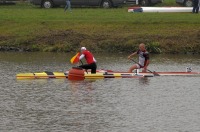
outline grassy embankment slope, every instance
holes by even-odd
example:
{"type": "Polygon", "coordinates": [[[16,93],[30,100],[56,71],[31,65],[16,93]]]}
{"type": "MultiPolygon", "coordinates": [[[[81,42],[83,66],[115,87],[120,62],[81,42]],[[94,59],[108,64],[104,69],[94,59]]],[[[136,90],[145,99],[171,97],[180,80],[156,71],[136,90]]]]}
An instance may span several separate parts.
{"type": "MultiPolygon", "coordinates": [[[[158,54],[160,50],[165,53],[180,53],[191,52],[200,53],[200,14],[182,13],[127,13],[127,7],[110,9],[90,8],[73,8],[73,13],[64,13],[63,8],[43,9],[39,7],[28,4],[19,4],[14,6],[0,6],[0,45],[2,49],[6,47],[17,47],[21,49],[28,49],[32,51],[61,51],[68,52],[76,50],[81,46],[85,46],[90,49],[97,52],[110,52],[114,51],[125,52],[129,52],[137,48],[139,43],[143,42],[147,44],[150,51],[158,54]]],[[[158,5],[159,6],[173,5],[174,3],[169,2],[158,5]]]]}

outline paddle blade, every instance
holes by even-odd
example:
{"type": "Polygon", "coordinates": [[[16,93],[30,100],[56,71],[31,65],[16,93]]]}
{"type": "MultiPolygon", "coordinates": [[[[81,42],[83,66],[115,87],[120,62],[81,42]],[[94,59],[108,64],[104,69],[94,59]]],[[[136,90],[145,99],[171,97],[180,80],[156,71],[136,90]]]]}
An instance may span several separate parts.
{"type": "Polygon", "coordinates": [[[161,76],[159,74],[154,71],[154,73],[153,71],[154,76],[161,76]]]}
{"type": "Polygon", "coordinates": [[[80,53],[78,52],[75,56],[71,58],[70,62],[73,64],[75,64],[79,62],[80,53]]]}

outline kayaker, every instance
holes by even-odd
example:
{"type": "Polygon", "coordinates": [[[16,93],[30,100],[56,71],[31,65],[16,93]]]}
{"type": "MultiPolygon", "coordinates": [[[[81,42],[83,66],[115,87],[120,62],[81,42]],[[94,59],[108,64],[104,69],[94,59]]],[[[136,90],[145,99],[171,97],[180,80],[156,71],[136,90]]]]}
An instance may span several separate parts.
{"type": "Polygon", "coordinates": [[[138,54],[139,58],[139,63],[137,63],[130,67],[130,68],[128,72],[132,72],[134,69],[138,69],[143,68],[142,72],[146,72],[147,68],[149,64],[149,52],[146,50],[144,42],[143,44],[142,42],[139,46],[139,50],[138,50],[130,55],[129,54],[128,59],[131,59],[131,57],[137,54],[138,54]]]}
{"type": "Polygon", "coordinates": [[[81,47],[81,53],[82,53],[80,57],[79,56],[79,60],[83,59],[84,57],[86,60],[87,64],[85,64],[78,67],[80,67],[87,70],[87,69],[91,69],[91,73],[94,74],[96,73],[97,65],[96,64],[96,60],[91,52],[86,49],[85,47],[81,47]]]}

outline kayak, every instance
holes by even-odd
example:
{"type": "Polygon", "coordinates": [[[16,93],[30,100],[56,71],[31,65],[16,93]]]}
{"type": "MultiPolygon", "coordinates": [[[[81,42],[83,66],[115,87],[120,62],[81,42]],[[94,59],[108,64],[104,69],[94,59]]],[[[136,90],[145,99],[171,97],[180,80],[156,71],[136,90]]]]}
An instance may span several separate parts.
{"type": "Polygon", "coordinates": [[[192,12],[192,9],[194,8],[190,7],[129,7],[128,10],[128,12],[192,12]]]}

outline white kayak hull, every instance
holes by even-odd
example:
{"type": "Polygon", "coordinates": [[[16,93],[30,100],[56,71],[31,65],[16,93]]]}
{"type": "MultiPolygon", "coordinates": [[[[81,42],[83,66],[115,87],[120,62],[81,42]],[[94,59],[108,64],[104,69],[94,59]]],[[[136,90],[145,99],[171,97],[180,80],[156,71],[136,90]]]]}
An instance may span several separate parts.
{"type": "Polygon", "coordinates": [[[192,9],[194,8],[190,7],[130,7],[129,9],[128,7],[128,12],[192,12],[192,9]]]}

